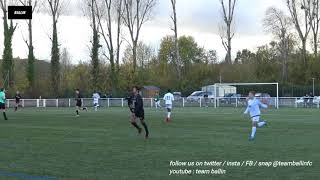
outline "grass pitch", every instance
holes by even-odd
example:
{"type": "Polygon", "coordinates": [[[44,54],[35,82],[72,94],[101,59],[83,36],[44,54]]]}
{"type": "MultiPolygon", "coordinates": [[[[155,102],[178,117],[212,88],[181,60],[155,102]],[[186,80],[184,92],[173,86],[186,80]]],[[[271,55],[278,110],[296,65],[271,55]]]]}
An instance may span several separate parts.
{"type": "Polygon", "coordinates": [[[248,138],[251,128],[251,121],[242,115],[243,109],[225,108],[216,109],[208,108],[176,108],[173,112],[173,122],[169,124],[164,124],[165,110],[146,109],[146,119],[151,133],[149,140],[144,140],[129,123],[129,114],[127,108],[119,108],[101,109],[98,113],[91,110],[87,112],[81,112],[81,116],[77,118],[73,109],[55,108],[47,109],[22,109],[18,112],[8,111],[9,121],[0,120],[0,180],[22,180],[26,179],[39,180],[160,180],[174,179],[191,180],[197,179],[264,180],[314,180],[319,179],[320,171],[320,145],[319,141],[320,133],[320,109],[282,109],[278,110],[270,109],[264,111],[263,119],[268,120],[268,127],[257,130],[257,137],[255,141],[249,143],[248,138]],[[176,160],[181,161],[264,161],[301,161],[313,161],[312,167],[220,167],[226,170],[226,175],[177,175],[169,176],[169,169],[218,169],[219,167],[170,167],[169,163],[176,160]]]}

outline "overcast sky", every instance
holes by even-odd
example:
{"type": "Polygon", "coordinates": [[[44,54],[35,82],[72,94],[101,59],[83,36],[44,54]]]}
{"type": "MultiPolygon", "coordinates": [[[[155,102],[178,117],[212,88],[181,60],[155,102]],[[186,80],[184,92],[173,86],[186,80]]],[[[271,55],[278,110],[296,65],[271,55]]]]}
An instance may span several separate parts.
{"type": "MultiPolygon", "coordinates": [[[[177,11],[179,36],[185,35],[194,37],[198,44],[206,49],[216,49],[220,59],[224,58],[225,53],[218,34],[218,28],[221,21],[221,8],[218,0],[177,0],[177,11]]],[[[262,22],[266,9],[271,6],[275,6],[285,10],[285,0],[238,0],[235,12],[235,17],[236,33],[233,43],[233,55],[239,50],[246,48],[254,50],[259,46],[263,45],[269,42],[272,37],[263,30],[262,22]]],[[[76,63],[89,60],[89,52],[91,33],[89,22],[84,16],[79,0],[72,0],[67,8],[65,15],[61,16],[58,26],[59,36],[59,40],[62,48],[67,48],[72,57],[72,62],[76,63]]],[[[154,12],[153,20],[144,25],[141,33],[140,40],[154,47],[156,51],[159,47],[161,38],[165,36],[174,33],[170,30],[171,24],[170,18],[171,12],[170,0],[158,0],[159,2],[154,12]]],[[[34,23],[34,42],[35,54],[37,58],[46,60],[50,59],[50,43],[49,36],[51,32],[51,17],[40,13],[33,15],[34,23]]],[[[23,39],[27,30],[25,21],[20,19],[18,28],[15,33],[13,43],[13,53],[14,57],[26,58],[28,51],[23,39]]],[[[1,55],[3,50],[3,23],[0,23],[0,49],[1,55]]]]}

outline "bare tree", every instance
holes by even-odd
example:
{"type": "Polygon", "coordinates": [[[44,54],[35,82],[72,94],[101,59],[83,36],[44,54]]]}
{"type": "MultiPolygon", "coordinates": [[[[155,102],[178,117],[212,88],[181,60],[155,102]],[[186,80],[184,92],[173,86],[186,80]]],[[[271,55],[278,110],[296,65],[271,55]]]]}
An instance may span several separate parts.
{"type": "Polygon", "coordinates": [[[93,89],[97,89],[99,88],[100,80],[100,68],[99,51],[100,47],[101,49],[99,34],[99,22],[98,24],[99,17],[97,17],[99,4],[98,6],[97,0],[84,0],[85,6],[87,7],[85,11],[86,15],[89,17],[90,21],[90,26],[92,30],[91,49],[91,55],[90,53],[91,61],[91,71],[90,69],[91,77],[91,85],[93,89]]]}
{"type": "Polygon", "coordinates": [[[51,84],[55,92],[60,90],[60,55],[58,39],[58,32],[57,27],[58,21],[62,13],[64,7],[67,0],[47,0],[47,7],[48,11],[52,18],[52,37],[50,37],[51,43],[52,43],[51,56],[51,84]]]}
{"type": "Polygon", "coordinates": [[[306,46],[309,33],[311,29],[310,20],[308,15],[310,10],[311,4],[311,0],[287,0],[287,6],[289,10],[291,17],[293,23],[301,41],[302,45],[302,54],[305,67],[307,64],[307,53],[306,46]],[[297,8],[301,8],[299,12],[297,8]]]}
{"type": "Polygon", "coordinates": [[[157,0],[124,0],[124,12],[123,16],[124,24],[128,29],[130,36],[132,45],[133,63],[133,72],[134,74],[136,69],[137,63],[137,47],[141,30],[142,27],[144,23],[151,19],[151,13],[157,2],[157,0]]]}
{"type": "Polygon", "coordinates": [[[220,0],[221,6],[222,7],[223,19],[224,24],[220,28],[220,35],[222,42],[223,46],[227,52],[225,61],[229,64],[233,63],[232,62],[231,60],[232,44],[232,40],[234,36],[234,16],[235,8],[237,0],[227,0],[227,5],[225,4],[225,0],[220,0]]]}
{"type": "Polygon", "coordinates": [[[181,77],[181,62],[179,48],[178,36],[177,21],[176,3],[176,0],[171,0],[172,10],[172,14],[171,18],[173,22],[173,26],[172,30],[174,33],[175,49],[174,48],[175,57],[175,61],[176,70],[178,75],[178,79],[182,78],[181,77]]]}
{"type": "Polygon", "coordinates": [[[312,45],[313,43],[313,49],[315,57],[319,56],[318,55],[318,40],[319,26],[320,22],[319,11],[319,0],[311,0],[311,6],[308,10],[308,12],[309,22],[311,27],[313,38],[312,45]]]}
{"type": "MultiPolygon", "coordinates": [[[[33,37],[33,32],[32,19],[28,19],[30,20],[27,20],[28,32],[28,39],[29,40],[25,39],[24,40],[28,48],[28,64],[26,70],[27,74],[27,78],[29,82],[29,88],[31,93],[34,86],[35,78],[35,58],[34,54],[33,37]]],[[[40,0],[19,0],[20,3],[25,6],[32,6],[32,13],[34,13],[39,4],[40,0]]]]}
{"type": "Polygon", "coordinates": [[[123,0],[111,1],[113,0],[105,0],[97,1],[95,0],[95,16],[97,20],[97,25],[99,34],[101,35],[107,48],[107,54],[104,55],[110,63],[111,73],[111,78],[113,86],[113,91],[115,91],[117,87],[117,82],[120,65],[119,66],[120,56],[120,50],[122,42],[121,31],[122,19],[124,11],[123,4],[123,0]],[[114,26],[116,26],[116,31],[114,31],[114,26]]]}
{"type": "Polygon", "coordinates": [[[291,44],[292,35],[290,32],[292,26],[292,22],[289,16],[288,16],[281,10],[274,7],[271,7],[267,9],[263,23],[264,27],[265,27],[266,31],[271,32],[279,41],[279,50],[281,58],[282,68],[282,82],[286,82],[288,77],[288,60],[291,47],[290,45],[291,44]]]}
{"type": "Polygon", "coordinates": [[[13,5],[14,3],[13,1],[7,0],[0,0],[0,7],[2,12],[3,12],[4,38],[4,48],[2,57],[3,61],[2,66],[2,74],[5,82],[4,85],[7,89],[11,81],[12,83],[14,79],[14,64],[12,52],[12,39],[17,26],[17,24],[13,26],[13,22],[11,19],[9,25],[8,18],[8,5],[13,5]]]}

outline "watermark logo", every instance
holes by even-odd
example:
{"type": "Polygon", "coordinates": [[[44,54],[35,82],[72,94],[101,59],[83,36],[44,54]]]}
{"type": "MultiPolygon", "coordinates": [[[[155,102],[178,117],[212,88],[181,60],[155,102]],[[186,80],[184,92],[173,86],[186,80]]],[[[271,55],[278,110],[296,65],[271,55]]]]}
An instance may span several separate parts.
{"type": "Polygon", "coordinates": [[[32,19],[32,6],[8,6],[8,19],[32,19]]]}

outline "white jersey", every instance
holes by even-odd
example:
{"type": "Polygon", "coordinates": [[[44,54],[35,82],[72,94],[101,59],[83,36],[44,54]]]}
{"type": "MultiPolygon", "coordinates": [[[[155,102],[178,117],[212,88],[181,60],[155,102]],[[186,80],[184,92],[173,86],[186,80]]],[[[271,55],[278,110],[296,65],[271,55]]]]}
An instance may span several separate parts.
{"type": "Polygon", "coordinates": [[[172,93],[167,93],[165,94],[163,99],[164,99],[166,105],[172,105],[174,100],[174,97],[172,93]]]}
{"type": "Polygon", "coordinates": [[[262,103],[257,99],[256,98],[248,100],[248,105],[246,111],[244,112],[245,114],[250,113],[251,118],[257,117],[261,115],[260,107],[264,108],[268,108],[268,106],[262,103]]]}
{"type": "Polygon", "coordinates": [[[98,93],[94,93],[92,97],[93,98],[93,102],[94,104],[98,104],[100,97],[100,95],[98,93]]]}

